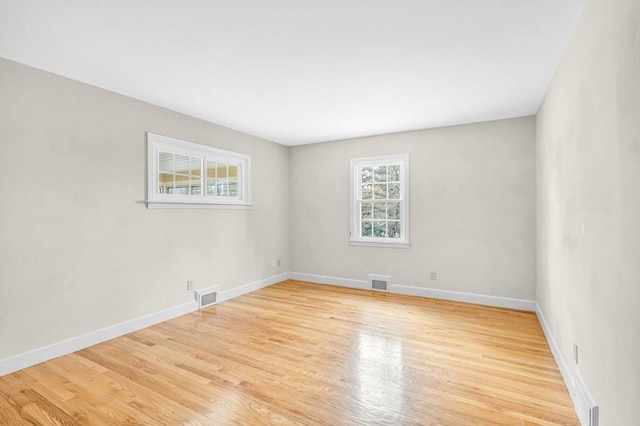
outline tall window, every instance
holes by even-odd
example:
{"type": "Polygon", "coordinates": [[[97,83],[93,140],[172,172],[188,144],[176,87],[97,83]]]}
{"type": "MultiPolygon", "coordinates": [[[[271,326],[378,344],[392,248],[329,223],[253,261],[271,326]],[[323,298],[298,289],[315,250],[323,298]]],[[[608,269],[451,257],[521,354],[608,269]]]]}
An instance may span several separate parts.
{"type": "Polygon", "coordinates": [[[409,248],[409,194],[408,187],[409,165],[409,158],[408,154],[397,155],[352,159],[350,163],[351,173],[351,218],[350,241],[352,245],[364,245],[409,248]]]}
{"type": "Polygon", "coordinates": [[[148,177],[147,202],[149,207],[205,207],[248,208],[250,204],[250,156],[192,143],[164,136],[147,133],[148,153],[148,177]]]}

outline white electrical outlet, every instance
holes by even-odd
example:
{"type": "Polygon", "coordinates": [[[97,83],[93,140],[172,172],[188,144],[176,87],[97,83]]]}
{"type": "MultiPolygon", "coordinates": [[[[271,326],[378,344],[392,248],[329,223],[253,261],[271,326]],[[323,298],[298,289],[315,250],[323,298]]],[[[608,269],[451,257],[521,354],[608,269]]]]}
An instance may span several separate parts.
{"type": "Polygon", "coordinates": [[[191,280],[187,280],[187,291],[193,290],[193,281],[191,280]]]}
{"type": "Polygon", "coordinates": [[[272,260],[272,264],[271,262],[272,267],[280,267],[281,263],[280,259],[279,259],[272,260]]]}
{"type": "Polygon", "coordinates": [[[430,279],[433,280],[437,280],[437,272],[431,272],[430,275],[430,279]]]}

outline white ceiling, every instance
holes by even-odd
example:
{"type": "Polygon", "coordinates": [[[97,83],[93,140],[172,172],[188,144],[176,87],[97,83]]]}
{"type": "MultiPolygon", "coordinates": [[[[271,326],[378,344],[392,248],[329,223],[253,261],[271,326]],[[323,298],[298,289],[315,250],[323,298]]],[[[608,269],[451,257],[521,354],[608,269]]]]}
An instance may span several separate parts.
{"type": "Polygon", "coordinates": [[[499,119],[535,114],[584,5],[584,0],[306,1],[0,1],[0,56],[284,144],[293,145],[499,119]]]}

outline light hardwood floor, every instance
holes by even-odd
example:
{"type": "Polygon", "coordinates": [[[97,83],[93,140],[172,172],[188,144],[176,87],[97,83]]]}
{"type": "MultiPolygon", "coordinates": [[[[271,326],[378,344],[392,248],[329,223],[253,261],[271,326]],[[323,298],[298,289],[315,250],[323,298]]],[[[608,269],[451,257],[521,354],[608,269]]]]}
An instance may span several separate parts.
{"type": "Polygon", "coordinates": [[[298,282],[287,281],[220,304],[0,378],[0,419],[2,424],[138,424],[163,425],[186,424],[228,425],[290,424],[301,425],[474,425],[579,424],[568,394],[534,313],[298,282]]]}

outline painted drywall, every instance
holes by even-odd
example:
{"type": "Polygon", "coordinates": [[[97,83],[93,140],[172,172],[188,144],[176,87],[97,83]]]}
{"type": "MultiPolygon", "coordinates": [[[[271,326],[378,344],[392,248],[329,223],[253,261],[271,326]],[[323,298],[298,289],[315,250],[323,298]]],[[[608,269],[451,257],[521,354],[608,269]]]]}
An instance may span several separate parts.
{"type": "Polygon", "coordinates": [[[639,35],[640,1],[591,1],[586,7],[536,118],[537,150],[537,300],[556,342],[573,373],[581,376],[600,408],[600,425],[640,425],[640,102],[640,50],[639,35]],[[579,347],[578,365],[573,362],[573,343],[579,347]]]}
{"type": "Polygon", "coordinates": [[[0,59],[0,302],[0,360],[191,301],[194,293],[186,291],[186,280],[193,280],[195,289],[219,284],[224,292],[289,270],[288,148],[168,110],[6,60],[0,59]],[[146,131],[252,155],[252,210],[170,209],[147,209],[144,203],[146,187],[146,131]],[[280,267],[271,267],[273,259],[281,259],[280,267]]]}
{"type": "Polygon", "coordinates": [[[300,146],[290,147],[291,270],[298,273],[325,275],[347,279],[366,280],[368,273],[391,276],[394,284],[422,287],[531,300],[535,299],[535,138],[533,117],[522,118],[300,146]],[[411,247],[407,249],[353,246],[349,245],[349,160],[353,158],[408,153],[410,157],[410,211],[411,247]],[[429,272],[437,272],[437,280],[430,280],[429,272]]]}

